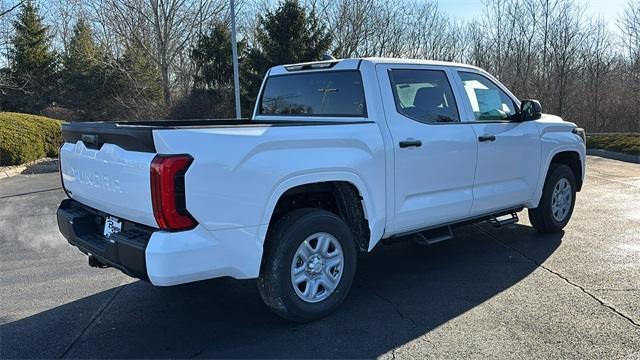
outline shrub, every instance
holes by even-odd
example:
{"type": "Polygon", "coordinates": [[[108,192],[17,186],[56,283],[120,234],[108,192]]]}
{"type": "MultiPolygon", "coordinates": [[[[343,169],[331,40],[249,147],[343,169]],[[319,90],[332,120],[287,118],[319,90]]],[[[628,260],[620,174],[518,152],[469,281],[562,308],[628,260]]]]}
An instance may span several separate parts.
{"type": "Polygon", "coordinates": [[[612,134],[588,135],[587,142],[587,148],[600,149],[636,155],[640,155],[640,134],[636,133],[628,133],[624,134],[612,134]]]}
{"type": "Polygon", "coordinates": [[[198,90],[194,89],[189,95],[176,104],[171,113],[171,118],[178,119],[204,119],[227,118],[231,118],[235,117],[234,106],[234,99],[232,89],[213,90],[198,90]]]}
{"type": "Polygon", "coordinates": [[[17,165],[29,162],[46,156],[51,157],[57,156],[60,144],[62,143],[61,134],[61,121],[44,117],[26,114],[4,112],[0,112],[0,166],[17,165]]]}

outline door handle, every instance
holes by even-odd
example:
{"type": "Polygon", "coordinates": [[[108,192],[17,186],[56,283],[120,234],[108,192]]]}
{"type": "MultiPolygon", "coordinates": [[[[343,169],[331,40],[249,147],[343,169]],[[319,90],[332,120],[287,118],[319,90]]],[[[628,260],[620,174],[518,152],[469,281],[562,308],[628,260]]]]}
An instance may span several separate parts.
{"type": "Polygon", "coordinates": [[[421,140],[410,139],[406,139],[408,140],[400,141],[399,144],[400,148],[415,147],[420,147],[422,144],[421,140]]]}
{"type": "Polygon", "coordinates": [[[484,142],[489,141],[491,142],[496,140],[496,139],[495,135],[483,135],[478,137],[479,142],[484,142]]]}

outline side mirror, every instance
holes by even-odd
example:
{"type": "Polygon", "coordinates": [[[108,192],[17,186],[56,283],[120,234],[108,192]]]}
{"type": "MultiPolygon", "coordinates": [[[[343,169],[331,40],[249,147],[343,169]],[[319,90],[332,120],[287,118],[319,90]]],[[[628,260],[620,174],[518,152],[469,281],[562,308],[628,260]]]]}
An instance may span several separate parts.
{"type": "Polygon", "coordinates": [[[540,119],[542,114],[542,107],[539,101],[535,100],[527,99],[521,102],[521,109],[522,121],[527,121],[540,119]]]}

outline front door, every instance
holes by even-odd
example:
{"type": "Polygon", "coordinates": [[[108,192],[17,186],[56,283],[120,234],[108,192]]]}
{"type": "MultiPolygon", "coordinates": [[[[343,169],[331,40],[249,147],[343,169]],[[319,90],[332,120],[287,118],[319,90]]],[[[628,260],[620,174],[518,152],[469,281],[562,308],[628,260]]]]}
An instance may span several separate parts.
{"type": "Polygon", "coordinates": [[[387,65],[379,64],[377,68],[387,125],[390,131],[393,143],[395,168],[394,177],[394,210],[389,233],[400,233],[462,219],[469,216],[473,199],[472,191],[476,164],[477,140],[471,124],[460,124],[461,110],[453,94],[448,70],[435,66],[405,65],[387,65]]]}
{"type": "Polygon", "coordinates": [[[540,148],[539,131],[534,121],[520,122],[518,107],[513,97],[485,75],[473,70],[457,71],[457,80],[466,95],[463,100],[467,109],[468,119],[462,119],[472,123],[473,130],[478,141],[478,153],[477,168],[474,187],[474,198],[471,214],[478,215],[519,206],[530,201],[537,185],[540,160],[540,148]]]}

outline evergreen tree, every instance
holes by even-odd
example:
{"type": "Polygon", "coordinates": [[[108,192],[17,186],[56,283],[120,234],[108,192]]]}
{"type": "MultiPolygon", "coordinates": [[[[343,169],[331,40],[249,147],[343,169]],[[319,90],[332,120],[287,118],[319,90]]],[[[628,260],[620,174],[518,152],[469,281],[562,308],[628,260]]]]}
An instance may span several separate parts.
{"type": "Polygon", "coordinates": [[[251,49],[249,53],[250,66],[252,70],[246,80],[252,96],[256,96],[263,77],[267,69],[276,65],[320,60],[323,53],[327,51],[331,43],[331,37],[319,20],[314,11],[307,13],[298,0],[286,0],[274,11],[269,11],[264,17],[260,17],[256,37],[258,46],[251,49]]]}
{"type": "MultiPolygon", "coordinates": [[[[231,39],[231,35],[229,30],[221,21],[214,24],[209,34],[201,35],[195,47],[191,53],[191,58],[194,63],[196,70],[194,77],[194,89],[219,89],[229,87],[232,83],[233,77],[231,39]]],[[[240,54],[244,45],[243,41],[238,45],[240,54]]]]}
{"type": "MultiPolygon", "coordinates": [[[[233,68],[232,61],[231,34],[229,29],[223,22],[216,22],[208,34],[201,34],[191,54],[191,59],[195,67],[193,88],[190,94],[176,105],[172,112],[172,117],[179,118],[209,118],[234,117],[233,68]]],[[[243,54],[247,44],[243,41],[238,42],[239,62],[241,73],[241,80],[246,70],[246,62],[243,54]]],[[[243,108],[249,109],[251,105],[246,102],[246,87],[241,87],[241,99],[243,103],[243,108]]]]}
{"type": "Polygon", "coordinates": [[[329,48],[331,41],[330,35],[320,23],[314,11],[308,14],[297,0],[286,0],[273,12],[268,12],[264,18],[260,18],[258,30],[256,38],[260,46],[260,50],[266,62],[270,65],[302,62],[319,60],[322,55],[329,48]]]}
{"type": "Polygon", "coordinates": [[[127,45],[123,55],[116,63],[117,70],[114,76],[113,83],[113,92],[115,101],[125,107],[115,116],[128,117],[133,117],[139,119],[145,119],[154,118],[164,113],[163,89],[161,83],[161,77],[159,69],[155,62],[148,55],[140,43],[134,42],[127,45]]]}
{"type": "Polygon", "coordinates": [[[91,27],[84,19],[80,18],[75,26],[68,47],[68,52],[63,61],[64,68],[62,80],[65,95],[61,102],[81,115],[91,118],[99,118],[102,111],[102,103],[107,95],[105,87],[108,80],[102,60],[106,57],[94,42],[91,27]]]}
{"type": "Polygon", "coordinates": [[[56,86],[56,54],[50,50],[50,40],[47,27],[43,24],[43,20],[38,13],[38,9],[31,0],[27,0],[22,6],[21,10],[13,24],[15,33],[11,41],[11,46],[9,50],[10,72],[16,84],[21,87],[23,91],[9,93],[8,107],[25,112],[38,112],[51,103],[53,90],[56,86]]]}
{"type": "MultiPolygon", "coordinates": [[[[217,88],[227,86],[233,83],[233,71],[231,41],[231,34],[229,29],[223,22],[216,22],[209,33],[200,36],[196,45],[191,54],[191,58],[196,68],[194,78],[194,86],[196,89],[207,88],[217,88]]],[[[241,41],[237,43],[239,59],[239,65],[241,68],[245,67],[246,59],[244,55],[247,46],[246,41],[241,41]]]]}

